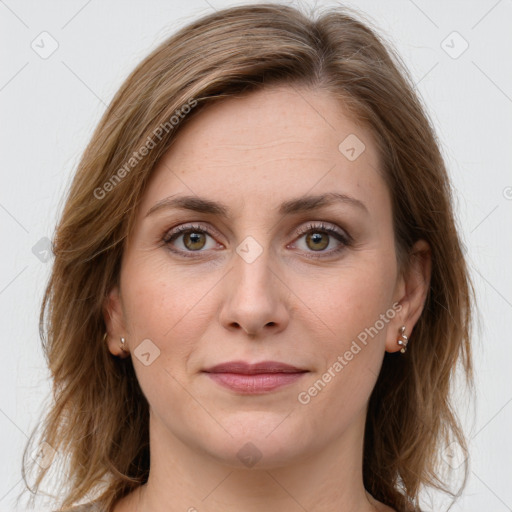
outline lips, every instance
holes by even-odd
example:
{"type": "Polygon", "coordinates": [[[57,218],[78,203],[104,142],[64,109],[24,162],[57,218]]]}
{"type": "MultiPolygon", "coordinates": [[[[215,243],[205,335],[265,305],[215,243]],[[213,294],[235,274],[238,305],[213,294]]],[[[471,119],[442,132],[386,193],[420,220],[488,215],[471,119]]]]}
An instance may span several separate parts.
{"type": "Polygon", "coordinates": [[[242,361],[231,361],[213,366],[204,371],[213,381],[222,386],[241,394],[260,394],[269,392],[294,382],[302,377],[308,370],[303,369],[284,363],[273,361],[265,361],[257,363],[249,363],[242,361]]]}
{"type": "Polygon", "coordinates": [[[308,371],[288,364],[271,361],[265,361],[257,363],[247,363],[243,361],[233,361],[219,364],[205,370],[204,371],[208,373],[231,373],[247,375],[251,375],[267,373],[302,373],[308,371]]]}

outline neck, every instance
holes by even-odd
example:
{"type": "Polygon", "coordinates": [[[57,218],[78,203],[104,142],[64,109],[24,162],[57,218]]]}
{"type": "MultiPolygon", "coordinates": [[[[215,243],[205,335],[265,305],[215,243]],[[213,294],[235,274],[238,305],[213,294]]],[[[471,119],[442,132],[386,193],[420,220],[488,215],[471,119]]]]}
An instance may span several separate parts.
{"type": "Polygon", "coordinates": [[[267,467],[235,468],[182,442],[167,429],[153,414],[150,418],[150,442],[151,464],[148,482],[116,505],[115,512],[165,512],[173,511],[204,512],[231,512],[243,510],[247,512],[281,512],[285,510],[335,512],[373,512],[384,509],[376,507],[377,503],[364,489],[362,475],[362,457],[365,414],[364,410],[344,432],[342,437],[307,455],[267,467]]]}

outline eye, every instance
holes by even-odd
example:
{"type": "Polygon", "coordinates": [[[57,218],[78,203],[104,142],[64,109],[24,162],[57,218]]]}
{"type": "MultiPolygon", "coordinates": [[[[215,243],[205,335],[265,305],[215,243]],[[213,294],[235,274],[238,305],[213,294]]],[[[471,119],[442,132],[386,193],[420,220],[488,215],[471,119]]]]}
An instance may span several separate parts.
{"type": "Polygon", "coordinates": [[[306,252],[320,253],[318,254],[312,254],[307,257],[319,258],[330,256],[339,253],[346,247],[350,245],[350,237],[338,229],[324,223],[314,224],[311,223],[303,228],[299,229],[298,234],[301,235],[299,239],[304,239],[305,251],[306,252]],[[331,245],[332,238],[336,239],[335,248],[327,251],[324,250],[331,245]]]}
{"type": "Polygon", "coordinates": [[[182,225],[166,234],[163,241],[166,245],[176,247],[173,251],[186,255],[186,253],[196,252],[200,252],[204,249],[206,250],[215,248],[216,244],[215,242],[211,243],[209,247],[207,237],[211,238],[209,231],[200,226],[182,225]],[[180,243],[175,244],[176,240],[180,243]]]}
{"type": "MultiPolygon", "coordinates": [[[[317,258],[327,257],[338,253],[351,244],[351,237],[339,229],[323,223],[315,224],[311,223],[298,230],[299,240],[304,238],[305,248],[298,247],[305,252],[310,254],[306,257],[317,258]],[[333,249],[326,251],[325,249],[331,246],[333,237],[336,241],[337,246],[333,249]]],[[[198,225],[182,225],[166,233],[162,241],[168,246],[171,251],[187,257],[194,257],[194,253],[198,253],[217,248],[217,242],[213,240],[212,235],[208,229],[198,225]],[[208,238],[212,239],[208,246],[208,238]]]]}

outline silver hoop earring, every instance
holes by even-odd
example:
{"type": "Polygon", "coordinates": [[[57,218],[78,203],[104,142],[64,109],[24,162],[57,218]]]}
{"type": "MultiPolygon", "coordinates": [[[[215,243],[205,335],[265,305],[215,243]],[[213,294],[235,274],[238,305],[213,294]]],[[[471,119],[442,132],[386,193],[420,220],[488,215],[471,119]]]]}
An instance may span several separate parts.
{"type": "Polygon", "coordinates": [[[402,326],[399,330],[400,337],[397,341],[398,345],[402,347],[400,350],[401,353],[405,353],[407,349],[408,337],[404,334],[406,326],[402,326]]]}

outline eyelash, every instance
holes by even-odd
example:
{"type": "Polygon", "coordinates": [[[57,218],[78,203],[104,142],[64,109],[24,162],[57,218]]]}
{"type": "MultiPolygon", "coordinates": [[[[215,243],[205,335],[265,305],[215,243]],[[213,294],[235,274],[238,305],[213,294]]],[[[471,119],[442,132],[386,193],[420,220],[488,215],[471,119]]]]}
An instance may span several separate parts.
{"type": "MultiPolygon", "coordinates": [[[[327,252],[319,251],[319,255],[314,255],[314,251],[308,257],[315,259],[319,259],[337,254],[352,244],[352,240],[350,236],[346,235],[334,228],[322,222],[318,224],[310,223],[296,232],[297,236],[301,237],[311,232],[321,232],[329,234],[338,240],[341,244],[338,248],[327,252]]],[[[210,231],[198,225],[182,225],[166,233],[162,241],[164,245],[168,246],[171,251],[187,257],[198,257],[192,254],[203,252],[202,250],[194,251],[185,251],[170,248],[171,243],[183,234],[190,232],[206,234],[212,236],[210,231]]]]}

